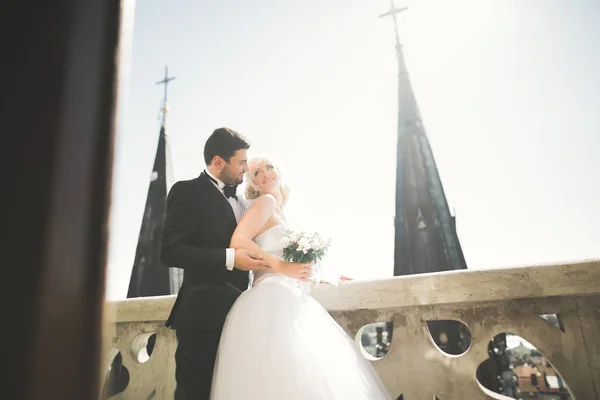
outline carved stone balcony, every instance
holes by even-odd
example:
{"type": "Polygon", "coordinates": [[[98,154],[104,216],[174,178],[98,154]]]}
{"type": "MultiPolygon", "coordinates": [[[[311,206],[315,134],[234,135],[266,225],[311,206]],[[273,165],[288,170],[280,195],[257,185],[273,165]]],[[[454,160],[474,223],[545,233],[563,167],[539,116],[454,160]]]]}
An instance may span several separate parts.
{"type": "MultiPolygon", "coordinates": [[[[488,270],[472,270],[398,277],[389,279],[345,283],[337,287],[321,285],[313,294],[352,337],[358,337],[362,327],[377,322],[393,322],[392,343],[386,355],[371,362],[394,397],[409,400],[431,399],[450,400],[509,398],[493,393],[477,380],[477,368],[488,359],[490,340],[505,331],[520,336],[532,344],[547,358],[571,391],[571,397],[580,400],[600,399],[600,259],[567,264],[488,270]],[[431,333],[429,321],[459,321],[470,332],[468,348],[463,354],[446,354],[439,345],[439,338],[431,333]],[[555,325],[540,316],[554,315],[555,325]]],[[[106,306],[105,359],[104,370],[106,374],[113,360],[119,353],[129,379],[125,389],[110,399],[172,399],[175,385],[174,374],[175,333],[163,326],[174,301],[174,295],[112,302],[106,306]],[[148,357],[147,342],[151,335],[156,335],[152,354],[148,357]]]]}

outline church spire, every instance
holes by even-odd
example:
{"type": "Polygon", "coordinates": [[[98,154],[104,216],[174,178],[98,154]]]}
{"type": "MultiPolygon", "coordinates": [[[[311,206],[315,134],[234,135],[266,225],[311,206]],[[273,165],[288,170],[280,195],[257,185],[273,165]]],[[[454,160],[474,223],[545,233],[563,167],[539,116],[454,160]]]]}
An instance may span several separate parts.
{"type": "Polygon", "coordinates": [[[164,85],[164,91],[163,102],[161,112],[162,116],[161,123],[161,127],[165,128],[166,124],[166,119],[168,111],[167,103],[168,87],[168,83],[176,78],[174,77],[169,77],[168,72],[168,68],[169,67],[165,66],[165,75],[163,80],[156,83],[158,85],[164,85]]]}
{"type": "Polygon", "coordinates": [[[167,104],[167,95],[168,83],[176,78],[168,76],[168,70],[165,66],[165,78],[156,84],[164,84],[164,94],[161,112],[162,116],[156,155],[150,179],[146,203],[143,216],[127,298],[175,294],[180,288],[183,277],[183,271],[176,268],[168,268],[160,262],[160,237],[165,216],[167,194],[172,182],[172,174],[166,130],[167,104]]]}
{"type": "Polygon", "coordinates": [[[408,72],[398,31],[397,14],[406,11],[408,7],[396,8],[392,0],[391,9],[379,17],[393,17],[396,37],[396,49],[399,70],[398,79],[398,102],[396,196],[394,275],[402,275],[462,269],[467,267],[454,225],[454,218],[450,212],[434,157],[423,124],[408,72]]]}

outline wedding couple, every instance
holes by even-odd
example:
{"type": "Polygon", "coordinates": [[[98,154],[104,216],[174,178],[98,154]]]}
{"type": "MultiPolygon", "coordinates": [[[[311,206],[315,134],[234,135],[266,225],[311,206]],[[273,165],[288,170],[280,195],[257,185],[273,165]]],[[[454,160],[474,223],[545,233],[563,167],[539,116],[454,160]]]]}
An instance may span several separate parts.
{"type": "Polygon", "coordinates": [[[184,280],[166,325],[176,330],[178,345],[176,352],[176,400],[271,400],[333,400],[386,399],[390,398],[372,366],[361,354],[356,344],[312,297],[303,295],[303,286],[312,273],[312,265],[283,262],[281,240],[287,229],[284,210],[289,192],[277,167],[265,158],[248,160],[249,143],[243,136],[228,128],[221,128],[214,131],[205,144],[204,157],[206,168],[197,179],[177,182],[168,194],[166,218],[162,234],[161,260],[165,265],[184,269],[184,280]],[[245,177],[247,181],[245,197],[235,190],[245,177]],[[253,271],[253,284],[249,290],[249,271],[253,271]]]}

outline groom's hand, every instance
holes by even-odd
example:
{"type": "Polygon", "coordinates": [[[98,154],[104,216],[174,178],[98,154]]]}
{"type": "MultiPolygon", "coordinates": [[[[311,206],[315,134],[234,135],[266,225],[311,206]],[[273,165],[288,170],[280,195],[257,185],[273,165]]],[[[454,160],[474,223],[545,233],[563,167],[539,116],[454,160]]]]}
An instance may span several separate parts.
{"type": "Polygon", "coordinates": [[[304,263],[306,264],[298,263],[293,263],[281,261],[278,265],[276,272],[293,278],[302,280],[306,280],[312,275],[313,271],[312,263],[304,263]]]}
{"type": "Polygon", "coordinates": [[[270,269],[268,265],[261,254],[243,249],[236,249],[235,254],[234,267],[241,270],[245,271],[254,270],[265,270],[270,269]]]}

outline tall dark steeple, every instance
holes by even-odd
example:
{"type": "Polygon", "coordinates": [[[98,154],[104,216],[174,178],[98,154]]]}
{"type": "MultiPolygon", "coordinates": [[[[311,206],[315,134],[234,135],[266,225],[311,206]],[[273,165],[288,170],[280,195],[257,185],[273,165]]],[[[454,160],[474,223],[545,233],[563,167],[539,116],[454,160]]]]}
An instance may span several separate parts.
{"type": "Polygon", "coordinates": [[[408,73],[401,43],[399,38],[396,15],[408,8],[395,8],[392,0],[391,10],[379,17],[392,16],[394,23],[396,38],[396,50],[399,68],[398,83],[398,102],[396,194],[394,275],[404,275],[462,269],[467,268],[455,227],[455,220],[450,212],[434,158],[422,121],[419,109],[408,73]]]}
{"type": "Polygon", "coordinates": [[[162,119],[156,155],[150,181],[132,273],[127,298],[176,294],[181,284],[184,275],[180,269],[165,267],[160,260],[160,236],[166,212],[166,201],[168,190],[172,181],[166,130],[166,123],[168,110],[167,105],[167,95],[168,83],[176,78],[168,76],[168,70],[165,66],[165,78],[156,84],[164,84],[164,97],[161,112],[162,119]]]}

